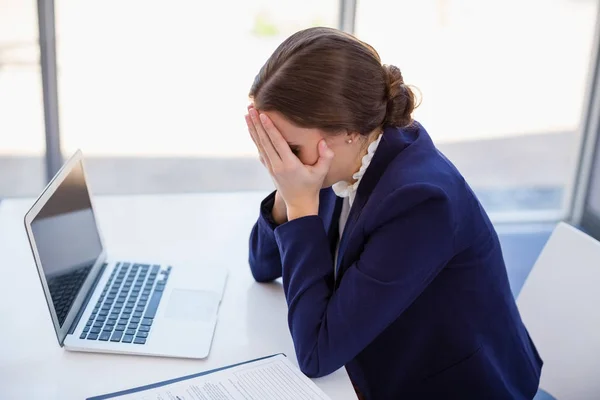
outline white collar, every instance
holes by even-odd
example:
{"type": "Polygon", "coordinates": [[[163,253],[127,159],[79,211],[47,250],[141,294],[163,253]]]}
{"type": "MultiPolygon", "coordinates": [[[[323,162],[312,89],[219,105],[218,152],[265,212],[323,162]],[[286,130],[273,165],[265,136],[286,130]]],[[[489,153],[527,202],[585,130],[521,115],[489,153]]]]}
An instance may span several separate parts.
{"type": "Polygon", "coordinates": [[[361,166],[359,170],[351,176],[356,181],[352,184],[345,181],[341,181],[334,184],[332,188],[335,194],[339,197],[348,197],[350,206],[352,206],[360,182],[371,162],[377,148],[382,137],[381,133],[377,139],[368,146],[367,154],[362,157],[361,166]]]}

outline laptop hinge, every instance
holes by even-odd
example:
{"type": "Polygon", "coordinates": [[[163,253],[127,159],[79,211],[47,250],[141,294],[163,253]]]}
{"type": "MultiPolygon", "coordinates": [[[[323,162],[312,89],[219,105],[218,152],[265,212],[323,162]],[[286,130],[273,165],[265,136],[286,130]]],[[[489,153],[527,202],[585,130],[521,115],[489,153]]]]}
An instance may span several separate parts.
{"type": "Polygon", "coordinates": [[[87,294],[87,295],[82,304],[80,308],[69,329],[68,334],[73,334],[88,304],[108,264],[104,263],[101,267],[99,272],[97,275],[95,280],[87,294]]]}

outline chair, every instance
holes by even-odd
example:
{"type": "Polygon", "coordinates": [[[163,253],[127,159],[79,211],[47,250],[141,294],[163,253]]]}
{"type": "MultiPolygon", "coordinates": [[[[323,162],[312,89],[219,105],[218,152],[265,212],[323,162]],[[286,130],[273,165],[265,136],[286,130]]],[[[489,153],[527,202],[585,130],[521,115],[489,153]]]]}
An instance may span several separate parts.
{"type": "Polygon", "coordinates": [[[546,392],[558,400],[600,399],[600,242],[571,226],[561,222],[555,229],[536,262],[522,289],[517,301],[523,320],[544,362],[540,385],[542,390],[535,399],[548,399],[546,392]]]}

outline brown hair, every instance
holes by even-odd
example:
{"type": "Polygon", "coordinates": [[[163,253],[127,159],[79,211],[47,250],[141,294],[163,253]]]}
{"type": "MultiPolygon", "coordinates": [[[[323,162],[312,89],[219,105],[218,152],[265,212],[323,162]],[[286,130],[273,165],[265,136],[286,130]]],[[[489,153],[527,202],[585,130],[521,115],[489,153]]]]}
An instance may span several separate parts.
{"type": "Polygon", "coordinates": [[[400,69],[392,65],[382,65],[379,55],[371,46],[344,32],[330,28],[318,27],[300,31],[287,38],[275,51],[261,69],[252,86],[249,94],[256,108],[262,111],[278,111],[299,127],[318,128],[333,133],[345,130],[367,135],[380,126],[406,127],[412,123],[412,114],[416,101],[414,93],[404,82],[400,69]]]}

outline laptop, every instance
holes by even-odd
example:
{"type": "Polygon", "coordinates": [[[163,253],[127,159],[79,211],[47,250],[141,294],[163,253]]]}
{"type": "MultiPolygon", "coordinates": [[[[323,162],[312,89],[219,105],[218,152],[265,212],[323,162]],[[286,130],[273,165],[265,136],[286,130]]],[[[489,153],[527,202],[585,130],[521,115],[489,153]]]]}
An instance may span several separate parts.
{"type": "Polygon", "coordinates": [[[98,227],[87,184],[82,153],[78,150],[64,165],[40,195],[25,216],[25,228],[59,343],[66,350],[204,359],[209,354],[228,271],[220,268],[199,267],[191,269],[157,263],[139,256],[129,259],[113,259],[104,246],[98,227]]]}

